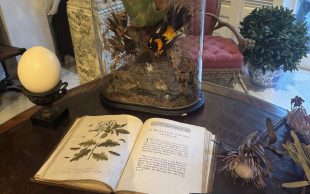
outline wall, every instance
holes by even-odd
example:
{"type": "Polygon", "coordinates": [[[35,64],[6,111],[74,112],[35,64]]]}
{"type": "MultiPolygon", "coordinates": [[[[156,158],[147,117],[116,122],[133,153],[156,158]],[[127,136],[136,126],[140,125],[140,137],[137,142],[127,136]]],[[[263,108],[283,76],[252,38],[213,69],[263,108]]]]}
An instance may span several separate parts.
{"type": "MultiPolygon", "coordinates": [[[[7,44],[19,47],[29,48],[33,46],[40,45],[45,47],[53,51],[55,51],[54,45],[48,21],[46,14],[45,9],[41,0],[0,0],[0,14],[1,18],[0,27],[0,43],[7,44]]],[[[0,67],[0,81],[3,76],[3,71],[0,67]]]]}
{"type": "Polygon", "coordinates": [[[44,7],[41,0],[0,0],[1,12],[2,18],[3,18],[8,35],[9,41],[12,45],[19,47],[23,47],[28,48],[33,46],[38,45],[44,46],[53,51],[54,51],[54,46],[48,21],[45,11],[44,7]]]}

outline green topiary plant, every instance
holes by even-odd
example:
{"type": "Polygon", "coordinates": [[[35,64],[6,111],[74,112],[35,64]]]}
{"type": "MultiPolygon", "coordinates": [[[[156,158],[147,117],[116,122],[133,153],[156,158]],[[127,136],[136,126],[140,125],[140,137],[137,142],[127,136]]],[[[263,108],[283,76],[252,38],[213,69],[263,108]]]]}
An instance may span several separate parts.
{"type": "Polygon", "coordinates": [[[300,62],[301,58],[307,54],[307,43],[310,39],[307,35],[307,30],[304,22],[297,22],[291,10],[282,7],[269,7],[257,8],[250,13],[241,23],[240,31],[243,37],[255,40],[255,47],[244,52],[245,59],[253,69],[261,69],[264,73],[267,69],[273,71],[283,67],[284,71],[291,70],[289,71],[297,70],[297,66],[300,62]]]}
{"type": "Polygon", "coordinates": [[[137,27],[151,26],[154,25],[166,16],[168,12],[168,1],[166,0],[122,0],[122,2],[126,11],[130,18],[133,25],[137,27]]]}

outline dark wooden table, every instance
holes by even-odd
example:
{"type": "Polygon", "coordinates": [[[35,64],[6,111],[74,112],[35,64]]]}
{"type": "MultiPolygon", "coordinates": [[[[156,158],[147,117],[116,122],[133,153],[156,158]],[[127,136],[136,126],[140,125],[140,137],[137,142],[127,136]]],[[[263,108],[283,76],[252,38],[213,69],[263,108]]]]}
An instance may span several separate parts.
{"type": "MultiPolygon", "coordinates": [[[[149,114],[103,107],[100,103],[99,98],[99,93],[102,87],[100,80],[97,80],[70,90],[66,96],[58,102],[59,105],[68,106],[70,113],[70,117],[56,129],[48,129],[32,126],[28,117],[36,111],[39,107],[34,107],[18,115],[9,121],[0,126],[0,193],[7,194],[17,194],[22,193],[37,194],[41,193],[48,194],[74,194],[91,193],[83,191],[74,190],[53,186],[48,186],[30,182],[31,178],[41,166],[49,154],[56,145],[66,131],[76,118],[85,115],[120,114],[130,114],[145,120],[151,117],[158,117],[158,115],[149,114]]],[[[256,130],[261,131],[265,129],[265,119],[268,117],[272,119],[273,123],[280,121],[282,117],[286,115],[286,111],[276,106],[260,100],[226,88],[205,83],[203,86],[205,92],[206,102],[205,106],[199,110],[187,116],[181,117],[167,117],[178,121],[203,126],[215,133],[221,140],[234,145],[238,145],[245,136],[256,130]]],[[[272,193],[276,194],[281,193],[300,193],[300,190],[284,189],[279,185],[284,182],[300,180],[304,177],[297,176],[296,173],[301,175],[302,171],[287,157],[280,157],[269,151],[266,151],[273,163],[273,178],[265,178],[267,186],[264,190],[257,190],[253,184],[241,184],[240,180],[233,181],[230,176],[219,170],[223,166],[222,158],[218,156],[217,163],[217,169],[215,176],[213,187],[213,193],[229,194],[230,193],[272,193]]],[[[279,141],[278,146],[281,145],[283,137],[287,135],[288,130],[283,126],[277,130],[277,134],[279,141]]],[[[221,148],[218,153],[221,154],[221,148]]]]}

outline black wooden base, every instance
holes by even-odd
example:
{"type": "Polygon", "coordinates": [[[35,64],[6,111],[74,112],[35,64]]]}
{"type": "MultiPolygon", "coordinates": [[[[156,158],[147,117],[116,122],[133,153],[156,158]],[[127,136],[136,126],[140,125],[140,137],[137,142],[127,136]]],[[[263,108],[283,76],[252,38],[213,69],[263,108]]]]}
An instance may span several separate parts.
{"type": "Polygon", "coordinates": [[[195,111],[203,106],[205,102],[205,98],[203,94],[201,92],[197,102],[188,106],[189,107],[170,109],[159,108],[150,106],[135,105],[133,104],[128,104],[120,102],[113,101],[106,98],[102,92],[100,94],[100,98],[101,104],[105,106],[109,106],[114,108],[130,110],[142,112],[152,113],[155,114],[169,116],[184,116],[194,111],[195,111]]]}
{"type": "Polygon", "coordinates": [[[42,107],[41,109],[31,116],[31,121],[33,125],[36,125],[42,127],[48,128],[52,128],[58,126],[64,119],[68,117],[69,113],[69,112],[68,108],[60,108],[55,112],[49,115],[46,115],[46,107],[42,107]]]}

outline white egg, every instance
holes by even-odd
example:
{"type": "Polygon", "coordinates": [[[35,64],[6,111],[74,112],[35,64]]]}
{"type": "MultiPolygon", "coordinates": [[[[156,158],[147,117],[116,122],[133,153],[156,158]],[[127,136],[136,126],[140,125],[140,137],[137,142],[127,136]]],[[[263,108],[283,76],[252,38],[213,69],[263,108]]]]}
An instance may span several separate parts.
{"type": "Polygon", "coordinates": [[[47,92],[51,90],[59,83],[61,74],[60,75],[61,70],[61,66],[59,61],[56,55],[51,51],[41,46],[34,46],[36,47],[29,48],[21,57],[18,63],[18,67],[17,69],[18,73],[18,77],[21,83],[25,88],[31,92],[36,93],[42,93],[47,92]]]}

